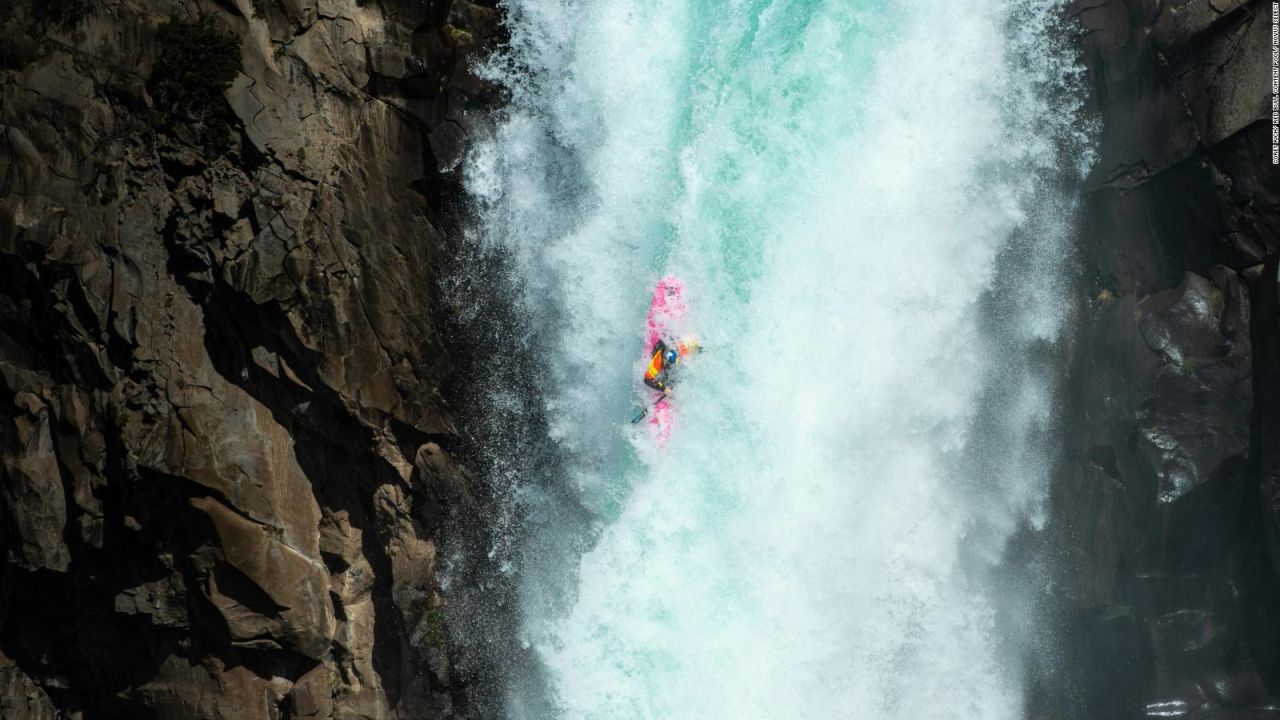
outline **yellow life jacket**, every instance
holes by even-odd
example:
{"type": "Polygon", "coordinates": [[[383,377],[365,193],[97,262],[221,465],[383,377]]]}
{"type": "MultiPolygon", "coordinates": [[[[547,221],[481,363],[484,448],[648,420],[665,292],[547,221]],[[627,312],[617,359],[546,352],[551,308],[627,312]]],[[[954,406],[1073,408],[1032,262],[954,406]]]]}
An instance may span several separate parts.
{"type": "Polygon", "coordinates": [[[644,375],[644,379],[650,383],[657,382],[665,367],[665,360],[664,356],[666,351],[665,347],[659,344],[655,349],[644,375]]]}

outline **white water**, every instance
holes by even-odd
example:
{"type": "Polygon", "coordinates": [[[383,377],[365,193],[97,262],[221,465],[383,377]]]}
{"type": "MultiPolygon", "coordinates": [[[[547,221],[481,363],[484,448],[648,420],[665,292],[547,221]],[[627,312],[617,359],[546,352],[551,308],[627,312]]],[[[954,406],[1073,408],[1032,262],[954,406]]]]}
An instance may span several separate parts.
{"type": "Polygon", "coordinates": [[[1078,130],[1075,70],[1051,2],[739,0],[514,0],[508,4],[513,42],[488,71],[513,90],[509,110],[467,162],[468,187],[478,207],[474,242],[513,260],[532,353],[547,364],[540,399],[562,462],[553,469],[500,461],[509,525],[494,552],[507,555],[520,587],[521,639],[535,659],[510,678],[506,711],[515,718],[1017,718],[1022,708],[1015,630],[999,626],[988,575],[1017,524],[1035,516],[1045,485],[1052,390],[1026,358],[1031,347],[1055,340],[1063,320],[1070,200],[1055,193],[1052,179],[1078,170],[1087,134],[1078,130]],[[679,425],[666,448],[657,449],[643,426],[629,426],[649,293],[656,278],[671,271],[686,280],[692,317],[707,350],[683,372],[678,390],[679,425]]]}

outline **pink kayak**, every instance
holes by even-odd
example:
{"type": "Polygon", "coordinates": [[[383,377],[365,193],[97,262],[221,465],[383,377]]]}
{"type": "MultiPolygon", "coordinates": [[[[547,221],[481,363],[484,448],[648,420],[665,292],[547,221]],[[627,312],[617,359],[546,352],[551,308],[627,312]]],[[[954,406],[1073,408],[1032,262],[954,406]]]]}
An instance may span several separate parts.
{"type": "MultiPolygon", "coordinates": [[[[686,307],[683,297],[684,286],[682,281],[674,276],[667,276],[659,280],[654,290],[647,318],[647,330],[645,363],[651,357],[658,340],[671,341],[680,336],[683,326],[686,307]]],[[[665,398],[646,387],[646,391],[650,393],[646,404],[653,404],[647,418],[651,431],[659,445],[663,445],[669,439],[675,418],[674,408],[670,398],[665,398]]]]}

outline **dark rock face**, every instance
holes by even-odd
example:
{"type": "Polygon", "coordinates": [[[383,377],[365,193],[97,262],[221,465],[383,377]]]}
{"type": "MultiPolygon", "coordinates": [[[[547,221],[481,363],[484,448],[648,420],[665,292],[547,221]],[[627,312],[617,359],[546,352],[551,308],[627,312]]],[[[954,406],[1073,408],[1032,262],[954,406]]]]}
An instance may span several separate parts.
{"type": "Polygon", "coordinates": [[[1247,454],[1249,413],[1252,398],[1249,329],[1249,307],[1246,286],[1231,269],[1214,265],[1208,279],[1188,272],[1180,286],[1146,297],[1136,307],[1137,325],[1148,350],[1156,354],[1158,366],[1149,392],[1137,411],[1137,446],[1158,478],[1157,500],[1162,503],[1173,503],[1209,479],[1224,463],[1247,454]]]}
{"type": "Polygon", "coordinates": [[[1149,293],[1175,284],[1184,272],[1221,264],[1238,269],[1261,263],[1280,244],[1280,197],[1269,162],[1269,11],[1263,2],[1200,0],[1115,0],[1099,3],[1077,2],[1071,12],[1089,33],[1082,40],[1083,59],[1090,69],[1097,111],[1104,123],[1099,164],[1090,181],[1084,237],[1090,258],[1116,294],[1149,293]]]}
{"type": "Polygon", "coordinates": [[[446,517],[471,507],[469,476],[449,453],[457,444],[452,412],[442,397],[452,366],[431,317],[458,158],[466,142],[467,108],[485,104],[492,91],[466,71],[466,58],[497,32],[496,10],[464,0],[272,0],[55,3],[17,0],[0,9],[0,435],[0,718],[425,718],[465,713],[446,646],[435,553],[446,517]],[[203,108],[174,107],[148,83],[162,49],[156,30],[168,20],[204,17],[236,40],[240,71],[216,101],[203,108]],[[224,117],[228,133],[210,131],[224,117]]]}
{"type": "Polygon", "coordinates": [[[1058,565],[1047,604],[1060,620],[1055,654],[1033,677],[1032,718],[1280,718],[1280,541],[1280,472],[1274,437],[1280,437],[1280,356],[1276,277],[1280,246],[1280,174],[1270,163],[1268,79],[1270,4],[1243,0],[1107,0],[1075,3],[1069,11],[1085,29],[1081,42],[1103,128],[1099,159],[1084,196],[1082,242],[1086,277],[1071,361],[1063,469],[1052,490],[1049,537],[1058,565]]]}

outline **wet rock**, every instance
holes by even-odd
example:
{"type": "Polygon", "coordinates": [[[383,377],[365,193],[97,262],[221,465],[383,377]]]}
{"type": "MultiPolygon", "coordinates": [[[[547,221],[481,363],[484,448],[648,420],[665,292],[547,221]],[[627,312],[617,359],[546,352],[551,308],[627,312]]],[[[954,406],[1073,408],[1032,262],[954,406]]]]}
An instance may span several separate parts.
{"type": "Polygon", "coordinates": [[[1079,0],[1067,10],[1083,29],[1080,45],[1102,131],[1098,161],[1086,184],[1082,210],[1083,308],[1072,346],[1064,459],[1053,488],[1047,537],[1055,552],[1053,603],[1069,619],[1057,636],[1072,664],[1045,661],[1054,670],[1040,674],[1043,697],[1061,700],[1029,709],[1055,718],[1142,717],[1267,717],[1274,714],[1280,687],[1280,623],[1273,619],[1280,592],[1279,474],[1280,340],[1275,284],[1280,235],[1280,169],[1269,164],[1268,110],[1256,90],[1265,67],[1269,6],[1257,0],[1171,0],[1159,3],[1079,0]],[[1110,635],[1102,608],[1131,608],[1132,632],[1110,635]]]}
{"type": "Polygon", "coordinates": [[[446,173],[453,172],[461,163],[466,143],[466,134],[459,125],[451,121],[446,121],[435,127],[430,136],[430,146],[433,154],[436,159],[436,170],[440,173],[446,173]]]}
{"type": "MultiPolygon", "coordinates": [[[[1214,704],[1227,707],[1253,707],[1266,705],[1269,695],[1267,688],[1252,663],[1246,663],[1229,671],[1214,673],[1207,677],[1204,684],[1204,692],[1214,704]]],[[[1275,708],[1273,712],[1280,712],[1280,708],[1275,708]]]]}
{"type": "Polygon", "coordinates": [[[479,506],[474,490],[475,481],[469,472],[436,443],[428,442],[419,447],[414,459],[412,483],[419,491],[416,495],[413,511],[417,519],[427,525],[433,525],[442,522],[446,516],[460,512],[465,513],[476,512],[479,506]]]}
{"type": "Polygon", "coordinates": [[[1155,16],[1151,31],[1153,42],[1167,55],[1175,55],[1188,51],[1192,42],[1221,23],[1231,21],[1235,14],[1242,11],[1249,4],[1248,0],[1174,0],[1163,5],[1155,16]]]}
{"type": "Polygon", "coordinates": [[[1082,38],[1082,51],[1103,125],[1098,162],[1089,180],[1083,229],[1089,256],[1113,291],[1151,293],[1176,284],[1187,270],[1203,274],[1215,263],[1238,269],[1257,263],[1280,247],[1280,169],[1258,161],[1269,153],[1268,113],[1263,96],[1252,89],[1265,84],[1258,73],[1266,71],[1261,43],[1269,42],[1268,18],[1260,2],[1196,0],[1158,4],[1136,4],[1114,0],[1098,3],[1078,1],[1070,12],[1088,33],[1082,38]]]}
{"type": "Polygon", "coordinates": [[[1249,303],[1245,286],[1233,271],[1217,265],[1211,272],[1214,281],[1189,272],[1181,285],[1145,299],[1138,307],[1140,329],[1147,345],[1161,356],[1161,365],[1149,397],[1137,410],[1139,445],[1159,478],[1158,501],[1173,502],[1211,476],[1225,460],[1247,454],[1252,400],[1252,362],[1249,337],[1249,303]]]}
{"type": "Polygon", "coordinates": [[[1255,7],[1258,3],[1245,0],[1190,0],[1181,3],[1171,2],[1161,7],[1151,31],[1151,41],[1161,54],[1183,97],[1197,99],[1186,106],[1196,126],[1199,142],[1207,146],[1224,140],[1268,115],[1270,103],[1255,89],[1266,84],[1269,78],[1267,68],[1255,58],[1268,51],[1270,39],[1269,21],[1255,7]]]}
{"type": "Polygon", "coordinates": [[[1253,450],[1253,458],[1259,485],[1259,495],[1262,505],[1264,533],[1272,564],[1280,574],[1280,434],[1274,431],[1280,424],[1280,256],[1269,259],[1255,284],[1255,316],[1254,339],[1256,347],[1256,389],[1255,398],[1258,408],[1256,419],[1253,450]]]}

